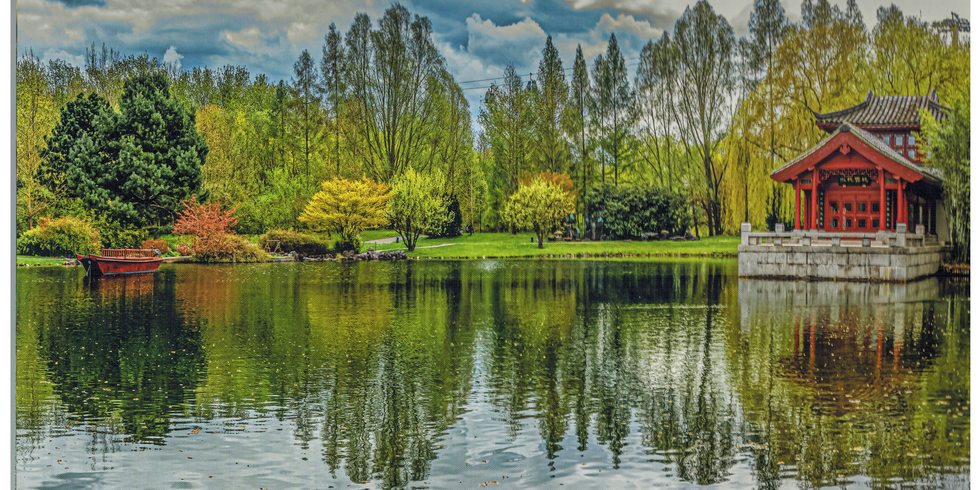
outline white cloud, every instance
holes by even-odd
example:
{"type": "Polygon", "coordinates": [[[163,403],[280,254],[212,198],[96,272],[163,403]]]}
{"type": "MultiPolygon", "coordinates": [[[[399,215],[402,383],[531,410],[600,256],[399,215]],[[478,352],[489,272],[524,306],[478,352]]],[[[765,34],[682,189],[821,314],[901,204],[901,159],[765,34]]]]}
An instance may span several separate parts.
{"type": "Polygon", "coordinates": [[[653,39],[658,38],[663,34],[663,30],[652,26],[649,21],[643,20],[636,20],[633,15],[619,13],[615,19],[609,13],[603,13],[596,27],[607,32],[613,32],[619,30],[628,30],[645,39],[653,39]]]}
{"type": "Polygon", "coordinates": [[[484,21],[478,14],[474,14],[465,21],[469,33],[467,50],[469,54],[483,58],[491,63],[500,65],[513,64],[520,70],[525,68],[537,58],[544,46],[546,35],[540,25],[529,17],[513,24],[498,26],[488,19],[484,21]]]}
{"type": "Polygon", "coordinates": [[[180,60],[185,57],[179,54],[176,49],[172,44],[165,53],[163,57],[163,62],[175,64],[177,69],[179,69],[181,65],[180,60]]]}
{"type": "MultiPolygon", "coordinates": [[[[562,0],[576,10],[611,9],[644,16],[653,19],[657,25],[672,24],[680,15],[683,11],[683,5],[679,11],[667,4],[679,5],[675,2],[670,2],[663,0],[562,0]]],[[[689,1],[692,6],[696,1],[689,1]]]]}
{"type": "Polygon", "coordinates": [[[320,30],[320,26],[304,22],[294,22],[287,28],[287,37],[293,45],[316,38],[321,37],[323,31],[320,30]]]}
{"type": "Polygon", "coordinates": [[[60,59],[80,68],[84,66],[84,55],[80,54],[76,55],[72,54],[65,50],[57,50],[54,48],[46,50],[40,58],[45,63],[55,60],[60,59]]]}
{"type": "Polygon", "coordinates": [[[225,31],[221,34],[228,42],[246,48],[253,48],[258,45],[261,32],[259,28],[254,26],[252,27],[246,28],[238,32],[231,32],[225,31]]]}

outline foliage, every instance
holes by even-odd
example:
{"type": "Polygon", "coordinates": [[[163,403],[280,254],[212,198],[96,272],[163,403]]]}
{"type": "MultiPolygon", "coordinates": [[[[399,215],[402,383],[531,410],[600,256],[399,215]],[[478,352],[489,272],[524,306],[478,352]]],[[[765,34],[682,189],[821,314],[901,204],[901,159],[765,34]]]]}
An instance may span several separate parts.
{"type": "Polygon", "coordinates": [[[54,127],[57,121],[57,110],[48,94],[51,88],[48,79],[49,75],[40,60],[31,53],[17,60],[16,69],[16,109],[17,113],[16,144],[16,173],[18,230],[22,231],[33,227],[37,219],[49,210],[53,196],[49,187],[45,186],[42,179],[43,163],[42,156],[46,148],[44,138],[54,127]]]}
{"type": "Polygon", "coordinates": [[[207,146],[195,129],[193,116],[184,111],[170,95],[168,79],[161,73],[134,76],[125,82],[117,113],[111,110],[107,101],[97,95],[77,99],[62,110],[62,120],[54,129],[45,152],[52,170],[51,180],[63,182],[68,196],[82,198],[92,209],[111,215],[113,220],[140,225],[158,225],[171,223],[180,201],[201,187],[201,166],[207,155],[207,146]]]}
{"type": "Polygon", "coordinates": [[[134,224],[120,222],[112,219],[108,216],[103,214],[98,214],[94,222],[95,227],[99,232],[103,246],[107,248],[133,248],[137,246],[149,236],[148,231],[134,224]]]}
{"type": "Polygon", "coordinates": [[[75,254],[86,254],[99,253],[101,246],[99,234],[90,222],[77,218],[66,216],[55,219],[48,217],[42,218],[36,227],[22,234],[17,241],[17,253],[25,255],[52,256],[66,257],[75,254]]]}
{"type": "Polygon", "coordinates": [[[605,56],[597,55],[593,68],[593,77],[595,82],[590,110],[590,121],[597,138],[598,159],[600,159],[601,181],[605,184],[608,164],[612,166],[612,178],[614,185],[618,185],[620,176],[629,164],[631,141],[637,116],[634,91],[629,84],[625,59],[619,47],[615,34],[611,34],[605,56]]]}
{"type": "Polygon", "coordinates": [[[503,81],[500,85],[493,84],[486,94],[485,101],[480,110],[479,119],[484,129],[484,143],[488,151],[488,190],[487,209],[492,213],[505,207],[507,198],[518,190],[520,177],[526,173],[534,170],[531,166],[531,157],[533,153],[533,132],[535,121],[534,94],[535,86],[530,82],[527,89],[513,65],[508,65],[505,69],[503,81]]]}
{"type": "Polygon", "coordinates": [[[523,185],[529,185],[536,180],[542,180],[556,185],[574,202],[577,197],[577,192],[574,184],[571,178],[566,174],[553,172],[549,170],[545,170],[536,174],[521,179],[520,183],[523,185]]]}
{"type": "Polygon", "coordinates": [[[544,237],[556,228],[560,227],[563,221],[574,208],[573,203],[567,194],[557,185],[537,178],[529,185],[522,185],[516,193],[510,197],[505,213],[508,220],[514,226],[518,228],[531,229],[536,233],[538,241],[538,248],[543,248],[544,237]]]}
{"type": "Polygon", "coordinates": [[[392,182],[391,195],[386,211],[387,220],[391,227],[397,231],[408,250],[413,251],[419,235],[443,229],[449,218],[446,201],[441,195],[442,182],[440,176],[428,178],[409,168],[405,173],[392,182]]]}
{"type": "Polygon", "coordinates": [[[287,253],[294,252],[301,256],[320,256],[328,254],[330,250],[329,244],[323,240],[316,236],[302,233],[292,230],[273,229],[268,231],[259,237],[259,244],[261,248],[267,251],[272,252],[277,250],[282,253],[287,253]]]}
{"type": "Polygon", "coordinates": [[[216,200],[209,203],[198,203],[194,194],[190,199],[183,202],[184,209],[179,212],[174,228],[174,233],[193,237],[192,246],[187,250],[201,260],[210,261],[223,259],[235,253],[235,243],[225,238],[234,233],[231,229],[238,220],[234,215],[235,209],[222,211],[220,204],[216,200]]]}
{"type": "Polygon", "coordinates": [[[587,209],[591,212],[602,211],[604,229],[611,237],[619,239],[629,239],[638,238],[641,233],[660,233],[666,230],[670,236],[682,235],[692,224],[688,201],[682,194],[669,192],[661,188],[648,185],[622,186],[618,187],[607,185],[598,192],[594,193],[587,204],[587,209]]]}
{"type": "Polygon", "coordinates": [[[927,111],[922,110],[922,118],[925,123],[923,131],[927,142],[924,154],[929,155],[929,163],[941,171],[943,176],[943,203],[947,214],[954,260],[970,263],[970,95],[967,90],[954,104],[948,119],[939,125],[927,111]]]}
{"type": "Polygon", "coordinates": [[[735,84],[735,36],[732,28],[724,17],[716,14],[710,5],[704,0],[699,0],[693,9],[688,7],[675,25],[675,38],[679,76],[677,105],[680,118],[679,125],[685,146],[698,160],[703,173],[702,185],[698,187],[699,200],[703,203],[711,236],[722,233],[722,214],[725,204],[721,189],[727,170],[727,162],[717,156],[720,143],[732,117],[731,101],[734,97],[732,91],[735,84]]]}
{"type": "Polygon", "coordinates": [[[141,249],[152,249],[159,250],[161,254],[166,254],[170,252],[169,244],[165,240],[157,238],[158,239],[151,239],[143,241],[141,245],[141,249]]]}
{"type": "MultiPolygon", "coordinates": [[[[691,6],[667,34],[643,47],[634,80],[630,78],[618,40],[611,35],[600,57],[579,46],[569,68],[561,60],[554,40],[542,39],[535,76],[523,80],[512,65],[487,91],[478,107],[480,134],[473,135],[467,94],[449,71],[432,38],[431,22],[392,4],[378,20],[359,13],[345,33],[332,25],[325,36],[322,53],[302,52],[292,63],[291,80],[274,81],[243,66],[180,68],[144,54],[127,56],[106,47],[86,49],[83,69],[59,59],[44,63],[30,51],[17,60],[17,230],[24,233],[40,216],[87,216],[95,225],[132,235],[112,239],[121,243],[137,236],[135,228],[147,228],[152,236],[169,229],[182,200],[194,193],[203,202],[237,203],[235,232],[252,234],[301,226],[298,217],[325,179],[370,177],[389,184],[411,167],[424,176],[439,172],[446,178],[440,193],[457,197],[464,221],[481,230],[505,227],[502,211],[525,177],[551,170],[573,178],[580,208],[604,184],[649,185],[684,194],[712,233],[737,231],[739,222],[750,221],[755,226],[792,220],[793,189],[768,178],[771,171],[799,155],[826,135],[813,124],[813,112],[831,112],[860,102],[871,88],[876,95],[925,95],[932,87],[946,105],[969,86],[970,39],[892,7],[882,8],[867,27],[855,2],[804,1],[799,22],[791,23],[777,0],[756,0],[748,16],[748,36],[735,41],[728,22],[703,1],[691,6]]],[[[105,243],[111,233],[99,230],[105,243]]]]}
{"type": "Polygon", "coordinates": [[[562,120],[567,102],[569,89],[565,79],[565,72],[557,50],[553,44],[551,36],[547,36],[537,74],[538,92],[535,99],[536,113],[535,150],[538,162],[537,166],[552,172],[567,172],[569,168],[569,154],[566,141],[562,129],[562,120]]]}
{"type": "Polygon", "coordinates": [[[371,29],[371,23],[366,14],[358,14],[346,36],[345,64],[346,84],[352,96],[348,114],[349,124],[342,125],[354,156],[361,164],[368,175],[381,182],[390,182],[413,164],[418,170],[425,170],[426,163],[422,159],[431,134],[436,128],[429,120],[437,113],[436,86],[446,81],[440,76],[444,62],[433,41],[431,21],[426,17],[412,16],[404,6],[396,3],[385,10],[375,29],[371,29]]]}
{"type": "Polygon", "coordinates": [[[451,238],[460,236],[463,223],[461,210],[459,201],[455,195],[443,194],[442,199],[446,206],[446,217],[441,226],[433,228],[427,235],[433,238],[451,238]]]}
{"type": "Polygon", "coordinates": [[[385,206],[392,195],[387,186],[364,177],[360,180],[335,179],[322,182],[322,190],[314,195],[298,219],[314,230],[334,232],[339,235],[334,247],[353,247],[339,249],[359,251],[359,233],[363,230],[382,226],[386,223],[385,206]]]}
{"type": "Polygon", "coordinates": [[[261,262],[269,260],[269,255],[263,250],[243,236],[239,235],[226,235],[223,237],[224,245],[219,252],[211,254],[195,254],[196,258],[209,262],[219,261],[232,262],[261,262]]]}

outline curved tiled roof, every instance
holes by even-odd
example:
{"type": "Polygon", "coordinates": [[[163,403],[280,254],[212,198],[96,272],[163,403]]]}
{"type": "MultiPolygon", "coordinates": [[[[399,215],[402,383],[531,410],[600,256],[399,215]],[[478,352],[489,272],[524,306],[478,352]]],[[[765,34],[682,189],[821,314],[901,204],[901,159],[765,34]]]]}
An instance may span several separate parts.
{"type": "Polygon", "coordinates": [[[816,123],[823,128],[830,131],[846,121],[856,126],[866,129],[891,128],[904,128],[919,129],[920,125],[919,109],[927,109],[937,121],[946,118],[950,108],[940,105],[934,89],[926,96],[889,96],[877,97],[869,90],[865,100],[859,104],[842,110],[823,114],[814,112],[816,123]]]}
{"type": "Polygon", "coordinates": [[[913,163],[897,152],[879,138],[848,121],[844,121],[833,133],[793,160],[773,171],[770,175],[772,176],[792,166],[806,158],[822,147],[840,133],[849,132],[870,146],[883,155],[903,166],[923,175],[927,182],[938,185],[942,180],[942,173],[933,167],[927,167],[913,163]]]}

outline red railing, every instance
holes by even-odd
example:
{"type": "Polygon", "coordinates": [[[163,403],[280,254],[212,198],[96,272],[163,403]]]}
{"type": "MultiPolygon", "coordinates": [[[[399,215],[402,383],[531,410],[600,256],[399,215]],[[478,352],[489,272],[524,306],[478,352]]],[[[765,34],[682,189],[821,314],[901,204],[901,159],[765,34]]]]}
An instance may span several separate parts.
{"type": "Polygon", "coordinates": [[[150,249],[102,249],[100,254],[104,257],[121,258],[151,258],[155,256],[154,250],[150,249]]]}

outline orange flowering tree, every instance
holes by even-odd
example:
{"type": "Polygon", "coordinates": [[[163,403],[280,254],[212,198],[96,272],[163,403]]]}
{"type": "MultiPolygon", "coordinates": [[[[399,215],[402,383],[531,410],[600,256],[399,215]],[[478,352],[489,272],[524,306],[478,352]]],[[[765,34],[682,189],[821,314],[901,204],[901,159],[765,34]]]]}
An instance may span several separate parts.
{"type": "Polygon", "coordinates": [[[235,234],[230,228],[237,223],[237,219],[234,215],[235,209],[222,210],[219,202],[198,203],[194,194],[191,199],[183,201],[184,209],[178,213],[178,218],[174,227],[174,233],[193,236],[194,240],[191,246],[182,245],[177,248],[182,253],[191,253],[204,260],[214,259],[231,254],[235,246],[226,236],[235,234]]]}

